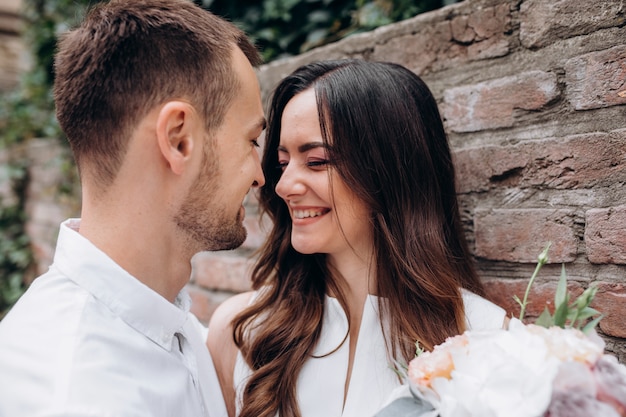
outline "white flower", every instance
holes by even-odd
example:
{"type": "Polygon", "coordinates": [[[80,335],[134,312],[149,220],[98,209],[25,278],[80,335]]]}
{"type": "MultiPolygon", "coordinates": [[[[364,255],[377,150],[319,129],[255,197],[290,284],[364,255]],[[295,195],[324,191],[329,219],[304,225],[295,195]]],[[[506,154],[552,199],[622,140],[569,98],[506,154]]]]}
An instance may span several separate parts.
{"type": "Polygon", "coordinates": [[[596,343],[579,330],[569,328],[565,329],[557,327],[546,328],[536,325],[530,324],[524,327],[530,332],[543,338],[549,351],[549,354],[558,358],[562,361],[569,361],[584,362],[590,364],[595,363],[603,354],[603,345],[596,343]]]}
{"type": "Polygon", "coordinates": [[[603,346],[593,342],[580,331],[573,329],[552,328],[548,329],[533,325],[525,325],[517,319],[512,319],[508,330],[468,331],[462,335],[449,339],[431,352],[423,353],[410,363],[408,375],[418,395],[432,403],[442,417],[534,417],[542,415],[549,406],[553,392],[553,384],[562,363],[573,362],[584,364],[586,370],[602,356],[603,346]]]}

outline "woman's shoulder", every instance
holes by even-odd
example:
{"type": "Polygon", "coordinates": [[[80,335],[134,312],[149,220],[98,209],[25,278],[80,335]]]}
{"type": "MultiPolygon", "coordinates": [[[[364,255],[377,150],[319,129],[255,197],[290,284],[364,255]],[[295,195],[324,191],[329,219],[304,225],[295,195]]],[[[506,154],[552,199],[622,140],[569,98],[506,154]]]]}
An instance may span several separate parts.
{"type": "Polygon", "coordinates": [[[225,328],[230,327],[231,323],[235,316],[245,309],[250,303],[255,293],[251,291],[238,294],[228,298],[219,305],[211,316],[209,327],[210,332],[215,329],[216,332],[225,328]]]}
{"type": "Polygon", "coordinates": [[[461,291],[464,304],[464,308],[466,317],[466,321],[468,329],[481,330],[501,328],[505,325],[506,317],[506,312],[503,308],[488,300],[466,289],[462,289],[461,291]]]}
{"type": "Polygon", "coordinates": [[[222,302],[216,309],[212,315],[209,325],[208,334],[206,343],[213,360],[226,405],[230,415],[235,415],[235,394],[233,388],[233,378],[235,366],[239,351],[233,338],[233,319],[249,305],[251,297],[253,296],[253,292],[245,292],[233,296],[222,302]]]}

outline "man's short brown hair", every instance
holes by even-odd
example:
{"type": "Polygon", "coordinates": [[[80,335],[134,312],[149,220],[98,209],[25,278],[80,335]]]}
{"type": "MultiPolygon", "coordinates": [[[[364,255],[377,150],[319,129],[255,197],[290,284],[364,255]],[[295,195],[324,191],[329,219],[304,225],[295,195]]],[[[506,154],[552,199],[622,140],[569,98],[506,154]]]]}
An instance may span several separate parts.
{"type": "Polygon", "coordinates": [[[56,76],[54,89],[57,115],[60,124],[67,137],[80,170],[85,171],[85,162],[89,162],[89,172],[99,185],[106,186],[113,181],[123,161],[129,138],[137,124],[152,108],[171,99],[187,99],[205,117],[207,130],[211,132],[219,126],[230,103],[238,89],[238,81],[232,67],[232,51],[238,45],[254,66],[260,63],[260,56],[243,32],[228,22],[186,0],[113,0],[94,6],[80,26],[64,35],[60,41],[55,63],[56,76]]]}

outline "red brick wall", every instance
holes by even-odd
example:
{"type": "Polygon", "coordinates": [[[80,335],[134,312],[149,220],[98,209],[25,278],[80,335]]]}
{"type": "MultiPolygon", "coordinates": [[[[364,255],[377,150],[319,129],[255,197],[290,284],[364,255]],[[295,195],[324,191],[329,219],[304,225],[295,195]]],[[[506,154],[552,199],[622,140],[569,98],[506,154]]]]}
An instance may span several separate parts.
{"type": "MultiPolygon", "coordinates": [[[[593,283],[600,287],[593,306],[605,314],[599,329],[610,350],[626,363],[626,50],[625,5],[623,0],[584,1],[576,0],[468,0],[457,4],[327,46],[302,55],[263,66],[259,73],[265,100],[278,80],[301,64],[318,59],[352,57],[399,62],[422,76],[437,97],[456,161],[463,218],[467,236],[490,296],[515,316],[520,313],[512,295],[523,296],[537,256],[548,241],[552,241],[549,264],[543,268],[532,291],[529,315],[538,315],[551,300],[564,262],[572,293],[578,294],[593,283]]],[[[263,229],[258,226],[254,201],[247,202],[249,237],[245,245],[236,251],[199,254],[194,261],[194,273],[189,287],[194,297],[193,311],[206,322],[215,307],[228,296],[249,288],[248,275],[254,252],[263,238],[263,229]]]]}

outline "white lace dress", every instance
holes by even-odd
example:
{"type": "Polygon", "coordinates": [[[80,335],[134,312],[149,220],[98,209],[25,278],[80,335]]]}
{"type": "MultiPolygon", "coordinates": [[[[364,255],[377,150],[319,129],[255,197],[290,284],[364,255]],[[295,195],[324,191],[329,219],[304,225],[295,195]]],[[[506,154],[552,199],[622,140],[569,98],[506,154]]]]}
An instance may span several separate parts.
{"type": "MultiPolygon", "coordinates": [[[[347,333],[348,325],[346,316],[338,301],[330,296],[326,298],[321,337],[313,357],[304,364],[297,382],[297,394],[302,417],[368,417],[376,413],[390,398],[396,389],[401,385],[387,358],[383,336],[378,316],[377,296],[369,295],[365,305],[354,360],[348,392],[344,403],[344,390],[348,364],[349,340],[345,341],[339,349],[330,355],[319,357],[337,348],[347,333]]],[[[485,329],[502,327],[506,311],[498,306],[470,292],[463,290],[463,297],[468,326],[472,329],[485,329]]],[[[237,393],[237,410],[240,410],[241,392],[251,371],[240,354],[238,354],[234,372],[234,386],[237,393]]]]}

